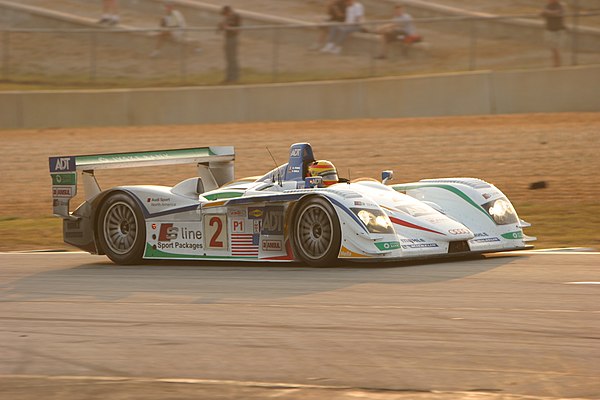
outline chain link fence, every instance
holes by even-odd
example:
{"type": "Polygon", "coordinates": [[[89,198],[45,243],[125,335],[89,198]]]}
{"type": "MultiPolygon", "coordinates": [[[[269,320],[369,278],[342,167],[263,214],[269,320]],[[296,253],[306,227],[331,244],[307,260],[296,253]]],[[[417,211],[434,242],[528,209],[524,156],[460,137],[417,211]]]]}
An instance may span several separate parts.
{"type": "MultiPolygon", "coordinates": [[[[363,32],[355,33],[346,41],[340,54],[319,52],[330,25],[248,26],[240,28],[239,58],[241,66],[241,83],[268,83],[450,72],[482,69],[495,70],[548,67],[552,66],[550,50],[544,39],[544,29],[538,25],[516,29],[512,35],[490,23],[509,25],[523,19],[540,21],[537,15],[522,16],[486,18],[423,18],[414,20],[418,32],[423,38],[423,42],[407,45],[399,41],[390,44],[388,58],[378,59],[381,49],[381,36],[373,33],[377,27],[390,21],[374,21],[364,26],[363,32]]],[[[180,39],[167,41],[156,51],[160,29],[0,29],[0,78],[5,82],[66,86],[85,86],[212,85],[222,81],[225,67],[222,33],[210,28],[187,28],[180,39]]],[[[597,18],[600,13],[571,15],[571,23],[562,46],[562,65],[581,65],[600,64],[600,33],[584,27],[586,18],[597,18]]]]}

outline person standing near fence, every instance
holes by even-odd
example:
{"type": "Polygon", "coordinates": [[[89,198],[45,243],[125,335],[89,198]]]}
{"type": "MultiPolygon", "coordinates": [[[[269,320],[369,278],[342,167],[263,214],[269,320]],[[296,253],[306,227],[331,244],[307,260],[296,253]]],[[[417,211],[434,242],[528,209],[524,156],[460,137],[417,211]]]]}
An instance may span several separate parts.
{"type": "Polygon", "coordinates": [[[115,25],[119,23],[118,7],[117,0],[102,0],[103,9],[103,13],[101,18],[97,23],[101,24],[115,25]]]}
{"type": "Polygon", "coordinates": [[[239,28],[241,25],[241,18],[238,13],[235,12],[231,6],[224,6],[221,11],[221,15],[223,16],[223,20],[218,24],[218,32],[224,32],[224,48],[226,67],[225,78],[221,83],[233,83],[239,80],[238,47],[239,28]]]}
{"type": "Polygon", "coordinates": [[[160,26],[162,29],[158,35],[154,51],[149,55],[152,57],[157,57],[160,53],[160,51],[165,42],[169,40],[177,41],[183,39],[185,34],[186,23],[182,13],[174,8],[174,4],[170,2],[165,2],[165,13],[160,20],[160,26]]]}
{"type": "Polygon", "coordinates": [[[561,56],[560,52],[565,40],[565,33],[566,27],[564,23],[565,6],[558,0],[547,0],[547,4],[540,14],[545,20],[545,40],[551,51],[554,67],[561,67],[561,56]]]}

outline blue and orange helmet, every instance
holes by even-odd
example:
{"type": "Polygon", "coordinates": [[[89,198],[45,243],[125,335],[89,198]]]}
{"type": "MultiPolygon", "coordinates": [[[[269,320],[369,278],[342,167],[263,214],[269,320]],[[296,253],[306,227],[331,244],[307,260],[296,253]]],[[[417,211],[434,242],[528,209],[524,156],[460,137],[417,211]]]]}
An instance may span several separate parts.
{"type": "Polygon", "coordinates": [[[308,177],[316,177],[318,176],[322,178],[324,186],[329,186],[333,184],[338,183],[339,179],[335,166],[330,161],[324,160],[317,160],[308,165],[308,177]]]}

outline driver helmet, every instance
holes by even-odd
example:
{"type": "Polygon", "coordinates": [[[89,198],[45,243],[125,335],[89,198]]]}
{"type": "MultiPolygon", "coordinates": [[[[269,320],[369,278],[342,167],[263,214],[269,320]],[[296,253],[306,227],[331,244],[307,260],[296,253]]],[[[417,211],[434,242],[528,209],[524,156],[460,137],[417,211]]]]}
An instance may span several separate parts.
{"type": "Polygon", "coordinates": [[[324,160],[317,160],[308,165],[308,177],[316,177],[318,176],[322,178],[323,184],[325,186],[329,186],[336,183],[339,181],[336,169],[334,165],[330,161],[324,160]]]}

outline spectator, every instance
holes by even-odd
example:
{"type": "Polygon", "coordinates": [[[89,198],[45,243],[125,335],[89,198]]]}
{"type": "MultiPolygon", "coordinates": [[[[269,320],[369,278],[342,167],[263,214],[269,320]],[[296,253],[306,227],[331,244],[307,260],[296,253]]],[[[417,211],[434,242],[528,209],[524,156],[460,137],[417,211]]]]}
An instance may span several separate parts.
{"type": "MultiPolygon", "coordinates": [[[[392,23],[381,26],[374,32],[381,35],[380,54],[375,58],[379,59],[383,59],[387,58],[387,52],[389,43],[399,40],[405,45],[421,41],[421,38],[418,34],[417,36],[412,17],[408,13],[404,12],[404,8],[401,4],[394,7],[394,14],[392,19],[392,23]]],[[[402,48],[405,50],[406,46],[402,48]]]]}
{"type": "Polygon", "coordinates": [[[343,25],[331,27],[328,37],[328,42],[321,50],[321,52],[329,52],[335,54],[339,54],[346,39],[352,33],[361,30],[361,23],[364,22],[364,8],[362,4],[355,0],[346,0],[345,20],[343,25]]]}
{"type": "Polygon", "coordinates": [[[561,56],[560,51],[565,39],[565,32],[566,28],[564,22],[565,6],[558,0],[547,0],[547,3],[540,15],[545,19],[545,40],[551,51],[553,60],[554,67],[559,67],[561,64],[561,56]]]}
{"type": "Polygon", "coordinates": [[[103,13],[101,19],[97,22],[101,24],[115,25],[119,23],[118,7],[117,0],[103,0],[103,13]]]}
{"type": "MultiPolygon", "coordinates": [[[[323,22],[330,23],[340,23],[345,21],[346,0],[329,0],[327,4],[327,12],[328,18],[323,22]]],[[[311,46],[310,50],[318,50],[322,48],[326,43],[326,41],[330,27],[328,26],[319,26],[319,34],[318,41],[315,45],[311,46]]]]}
{"type": "Polygon", "coordinates": [[[239,80],[238,47],[238,42],[239,28],[241,25],[241,17],[229,6],[224,6],[221,11],[223,18],[218,27],[219,32],[224,32],[224,51],[226,63],[225,79],[221,83],[233,83],[239,80]]]}
{"type": "Polygon", "coordinates": [[[174,9],[174,5],[170,2],[165,2],[165,15],[162,16],[160,20],[160,26],[162,29],[158,35],[155,48],[150,57],[155,57],[159,55],[162,47],[167,40],[181,40],[185,33],[186,24],[183,15],[178,10],[174,9]]]}

